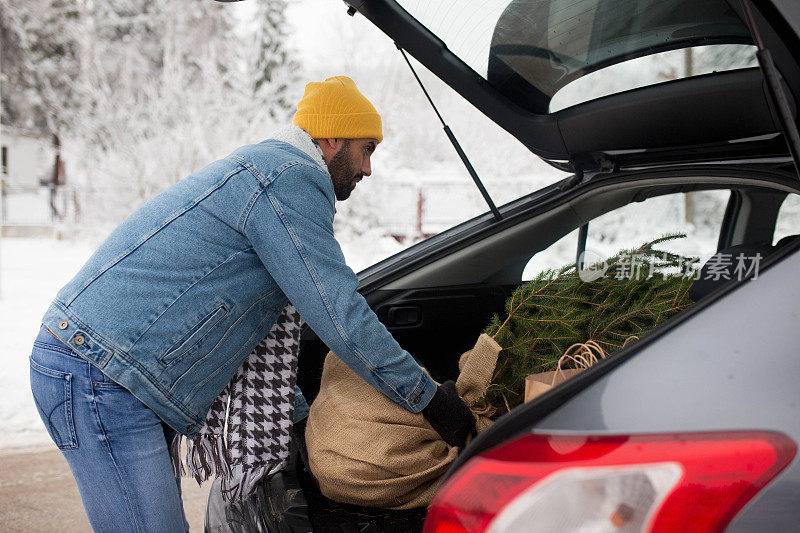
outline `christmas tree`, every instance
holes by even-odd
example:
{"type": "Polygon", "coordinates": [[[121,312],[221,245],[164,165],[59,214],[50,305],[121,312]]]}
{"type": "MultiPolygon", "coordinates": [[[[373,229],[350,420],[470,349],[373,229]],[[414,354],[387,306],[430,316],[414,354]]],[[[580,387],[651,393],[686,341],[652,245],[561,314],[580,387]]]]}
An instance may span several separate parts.
{"type": "Polygon", "coordinates": [[[574,263],[557,270],[545,270],[530,281],[516,289],[506,303],[504,318],[496,314],[484,332],[494,338],[503,349],[499,356],[492,383],[487,392],[487,399],[500,415],[523,401],[525,377],[531,374],[555,370],[558,360],[572,344],[593,341],[608,354],[620,348],[627,342],[637,339],[690,305],[688,291],[694,278],[693,267],[697,261],[654,248],[658,244],[686,236],[682,234],[664,235],[635,249],[623,250],[607,260],[580,271],[574,263]],[[586,281],[588,272],[605,273],[592,281],[586,281]]]}

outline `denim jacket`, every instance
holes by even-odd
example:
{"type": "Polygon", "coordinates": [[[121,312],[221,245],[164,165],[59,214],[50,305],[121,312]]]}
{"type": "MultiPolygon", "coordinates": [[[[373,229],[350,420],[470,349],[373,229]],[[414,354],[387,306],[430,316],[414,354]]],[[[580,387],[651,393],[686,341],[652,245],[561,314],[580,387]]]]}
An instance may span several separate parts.
{"type": "Polygon", "coordinates": [[[258,144],[243,147],[165,190],[132,214],[103,243],[73,279],[61,289],[42,321],[65,344],[129,390],[177,431],[192,437],[202,426],[208,408],[255,346],[264,338],[289,299],[321,340],[365,381],[411,412],[419,412],[435,393],[436,384],[388,332],[357,291],[357,277],[347,265],[333,232],[335,194],[327,169],[302,150],[285,142],[269,139],[258,144]]]}

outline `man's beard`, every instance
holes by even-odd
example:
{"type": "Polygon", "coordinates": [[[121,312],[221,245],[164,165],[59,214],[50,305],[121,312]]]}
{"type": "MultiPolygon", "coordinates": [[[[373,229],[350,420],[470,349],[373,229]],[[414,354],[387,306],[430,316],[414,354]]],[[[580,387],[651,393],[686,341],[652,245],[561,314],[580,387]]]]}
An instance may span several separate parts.
{"type": "Polygon", "coordinates": [[[341,148],[332,158],[327,166],[331,177],[335,193],[336,199],[340,201],[345,200],[349,197],[353,189],[353,180],[363,177],[351,160],[350,155],[350,140],[343,140],[343,144],[341,148]]]}

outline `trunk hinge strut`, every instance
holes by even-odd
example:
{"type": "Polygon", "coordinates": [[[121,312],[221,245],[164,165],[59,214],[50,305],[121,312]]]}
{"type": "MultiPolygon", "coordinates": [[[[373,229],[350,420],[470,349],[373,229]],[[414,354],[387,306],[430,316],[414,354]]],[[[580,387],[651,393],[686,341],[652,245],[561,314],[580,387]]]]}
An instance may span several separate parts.
{"type": "Polygon", "coordinates": [[[791,113],[791,108],[785,91],[781,82],[781,77],[770,52],[765,46],[760,31],[756,26],[750,3],[746,0],[741,0],[747,18],[754,41],[758,48],[756,55],[763,74],[773,103],[777,112],[782,130],[795,166],[796,172],[800,172],[800,134],[791,113]]]}
{"type": "Polygon", "coordinates": [[[481,181],[468,158],[461,147],[448,125],[446,124],[409,60],[404,50],[398,45],[396,45],[412,72],[415,78],[443,126],[444,131],[449,139],[489,207],[496,221],[502,220],[502,216],[481,181]]]}

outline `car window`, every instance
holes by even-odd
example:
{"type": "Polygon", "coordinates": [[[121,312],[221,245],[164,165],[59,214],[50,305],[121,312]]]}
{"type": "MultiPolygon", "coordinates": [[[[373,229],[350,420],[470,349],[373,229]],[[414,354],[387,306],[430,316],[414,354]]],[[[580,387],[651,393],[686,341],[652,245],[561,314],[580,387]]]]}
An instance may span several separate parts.
{"type": "Polygon", "coordinates": [[[774,246],[783,238],[788,236],[800,234],[800,195],[794,194],[789,194],[784,200],[779,211],[774,233],[773,242],[774,246]]]}
{"type": "Polygon", "coordinates": [[[703,263],[716,252],[722,221],[730,194],[730,190],[712,190],[696,192],[671,194],[649,198],[641,202],[632,203],[592,220],[589,225],[586,249],[603,257],[608,257],[623,248],[632,248],[666,234],[685,233],[687,237],[661,244],[658,248],[688,257],[697,257],[703,263]]]}
{"type": "Polygon", "coordinates": [[[578,230],[574,230],[560,239],[544,250],[534,255],[528,262],[523,270],[522,281],[528,281],[534,278],[537,274],[546,269],[557,269],[575,261],[577,252],[578,230]]]}
{"type": "Polygon", "coordinates": [[[569,83],[557,91],[550,102],[549,111],[553,113],[571,106],[612,94],[682,78],[757,66],[756,47],[751,45],[709,45],[673,50],[633,59],[592,72],[569,83]]]}
{"type": "MultiPolygon", "coordinates": [[[[632,203],[591,220],[588,229],[586,249],[588,261],[605,259],[624,248],[632,248],[666,234],[685,233],[686,237],[659,245],[660,249],[680,254],[686,257],[698,257],[701,265],[715,253],[724,214],[731,192],[727,190],[712,190],[687,193],[678,193],[654,197],[632,203]]],[[[579,231],[575,230],[546,249],[533,256],[524,269],[522,281],[530,280],[546,268],[558,268],[575,261],[579,231]]]]}
{"type": "Polygon", "coordinates": [[[571,81],[613,64],[661,52],[699,45],[726,44],[753,44],[748,30],[725,0],[442,0],[397,0],[405,10],[444,42],[447,48],[507,97],[525,109],[537,113],[547,113],[550,98],[571,81]]]}

